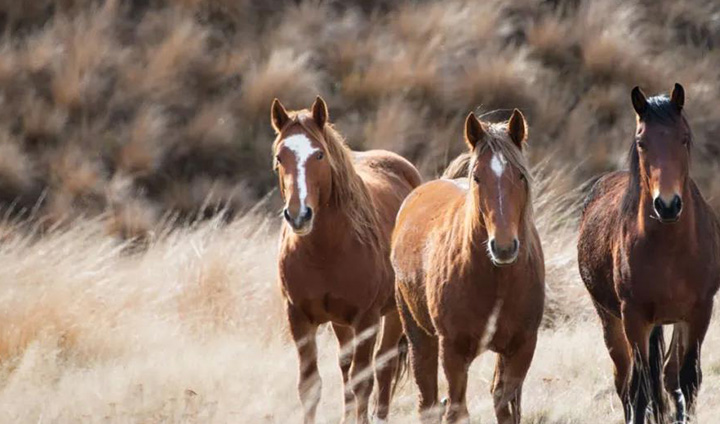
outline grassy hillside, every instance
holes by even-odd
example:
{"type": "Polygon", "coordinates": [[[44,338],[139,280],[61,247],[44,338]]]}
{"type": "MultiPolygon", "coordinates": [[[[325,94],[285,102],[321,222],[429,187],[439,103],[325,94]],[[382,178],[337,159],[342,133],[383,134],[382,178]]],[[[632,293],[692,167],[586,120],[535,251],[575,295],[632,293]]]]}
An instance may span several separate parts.
{"type": "MultiPolygon", "coordinates": [[[[272,136],[268,116],[270,100],[277,95],[290,108],[307,107],[319,92],[329,101],[331,116],[354,148],[389,148],[412,159],[427,176],[433,176],[464,147],[460,141],[462,119],[470,109],[482,112],[519,106],[530,120],[533,161],[549,158],[559,165],[578,168],[577,180],[568,182],[570,188],[599,172],[621,167],[634,124],[628,90],[638,83],[650,94],[668,90],[676,80],[685,84],[688,93],[687,108],[695,133],[697,150],[693,173],[715,207],[719,207],[720,180],[714,178],[720,156],[717,100],[719,87],[720,6],[712,1],[533,1],[390,1],[112,0],[0,1],[0,203],[17,212],[32,211],[47,224],[80,214],[109,216],[111,231],[125,237],[146,235],[167,212],[210,215],[221,204],[233,212],[245,210],[274,186],[269,151],[272,136]]],[[[503,110],[488,117],[501,120],[503,110]]]]}

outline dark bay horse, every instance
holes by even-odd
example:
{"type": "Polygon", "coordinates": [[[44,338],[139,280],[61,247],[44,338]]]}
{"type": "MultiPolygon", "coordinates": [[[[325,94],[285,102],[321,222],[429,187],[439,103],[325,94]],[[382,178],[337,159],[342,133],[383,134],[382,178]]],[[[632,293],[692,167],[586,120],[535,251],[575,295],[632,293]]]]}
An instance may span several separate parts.
{"type": "Polygon", "coordinates": [[[423,184],[409,195],[399,213],[393,236],[391,256],[396,276],[396,295],[404,329],[409,340],[411,367],[420,392],[419,405],[423,422],[437,422],[438,375],[438,357],[440,355],[449,386],[449,401],[445,411],[445,420],[452,422],[467,419],[466,391],[469,366],[476,356],[488,348],[498,354],[492,389],[496,416],[500,424],[520,423],[522,385],[533,357],[544,304],[544,260],[539,238],[533,222],[529,171],[523,152],[527,131],[524,116],[516,109],[508,122],[490,124],[481,122],[472,113],[466,118],[465,139],[471,152],[460,157],[448,169],[444,178],[423,184]]]}
{"type": "Polygon", "coordinates": [[[389,259],[390,238],[397,212],[406,195],[421,182],[419,173],[407,160],[387,151],[352,152],[329,122],[326,103],[319,96],[310,109],[288,112],[277,99],[272,103],[271,120],[277,136],[273,145],[274,163],[285,207],[279,259],[279,275],[292,337],[296,343],[300,366],[299,391],[306,423],[314,422],[320,395],[321,382],[317,366],[316,332],[320,324],[330,321],[341,349],[339,361],[345,387],[345,420],[349,418],[354,403],[358,423],[368,423],[368,405],[373,386],[372,376],[363,375],[373,362],[373,351],[376,339],[375,332],[383,317],[381,341],[375,360],[375,376],[378,382],[378,404],[374,415],[382,421],[387,418],[393,382],[402,366],[394,352],[401,340],[402,330],[394,298],[394,274],[389,259]]]}
{"type": "Polygon", "coordinates": [[[655,422],[665,423],[667,411],[662,382],[664,365],[664,387],[673,399],[676,410],[675,421],[685,423],[691,413],[701,381],[700,354],[702,343],[710,321],[714,297],[720,283],[720,225],[689,174],[692,133],[683,111],[685,90],[677,83],[671,95],[647,98],[637,86],[632,91],[631,98],[637,117],[635,137],[630,149],[630,170],[609,173],[595,184],[585,204],[578,245],[580,275],[592,297],[603,326],[604,338],[614,364],[616,389],[623,403],[626,423],[645,423],[646,408],[651,402],[655,422]],[[662,324],[673,324],[672,342],[666,359],[662,328],[662,324]]]}

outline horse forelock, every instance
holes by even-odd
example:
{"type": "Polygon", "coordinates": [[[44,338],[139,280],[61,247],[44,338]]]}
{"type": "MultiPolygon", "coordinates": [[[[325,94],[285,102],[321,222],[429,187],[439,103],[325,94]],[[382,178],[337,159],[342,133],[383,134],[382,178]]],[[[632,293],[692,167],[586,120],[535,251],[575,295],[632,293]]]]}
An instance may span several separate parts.
{"type": "Polygon", "coordinates": [[[386,239],[381,233],[382,229],[373,200],[368,189],[356,171],[353,162],[352,153],[341,134],[329,123],[325,124],[324,128],[320,128],[312,118],[311,113],[305,109],[289,113],[290,120],[274,143],[274,152],[282,140],[284,132],[294,126],[300,126],[302,130],[320,143],[326,151],[326,156],[331,168],[331,202],[345,214],[355,235],[364,244],[370,247],[378,253],[388,248],[387,243],[382,241],[386,239]]]}

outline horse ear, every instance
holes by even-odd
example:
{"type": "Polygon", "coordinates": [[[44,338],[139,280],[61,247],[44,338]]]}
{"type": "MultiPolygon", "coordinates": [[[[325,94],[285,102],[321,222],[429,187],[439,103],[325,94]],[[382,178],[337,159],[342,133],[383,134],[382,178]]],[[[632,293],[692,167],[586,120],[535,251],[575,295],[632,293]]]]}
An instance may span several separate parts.
{"type": "Polygon", "coordinates": [[[286,110],[279,100],[275,98],[272,103],[271,110],[271,122],[274,129],[276,133],[280,133],[289,120],[288,114],[286,110]]]}
{"type": "Polygon", "coordinates": [[[312,115],[313,119],[319,128],[323,129],[325,125],[328,121],[329,116],[328,113],[328,109],[325,101],[319,96],[317,96],[315,101],[312,106],[312,115]]]}
{"type": "Polygon", "coordinates": [[[635,110],[638,116],[642,117],[647,109],[647,100],[645,95],[639,87],[640,86],[635,86],[632,90],[631,95],[632,103],[635,110]]]}
{"type": "Polygon", "coordinates": [[[466,142],[472,151],[474,149],[478,142],[482,140],[485,136],[485,132],[480,121],[476,117],[473,112],[470,112],[466,119],[465,124],[465,138],[466,142]]]}
{"type": "Polygon", "coordinates": [[[526,142],[527,136],[527,124],[524,116],[520,110],[516,109],[515,108],[508,122],[507,128],[507,132],[510,137],[517,147],[522,150],[523,143],[526,142]]]}
{"type": "Polygon", "coordinates": [[[684,106],[685,96],[685,92],[683,87],[680,83],[675,83],[674,88],[671,95],[671,102],[677,107],[678,111],[682,110],[684,106]]]}

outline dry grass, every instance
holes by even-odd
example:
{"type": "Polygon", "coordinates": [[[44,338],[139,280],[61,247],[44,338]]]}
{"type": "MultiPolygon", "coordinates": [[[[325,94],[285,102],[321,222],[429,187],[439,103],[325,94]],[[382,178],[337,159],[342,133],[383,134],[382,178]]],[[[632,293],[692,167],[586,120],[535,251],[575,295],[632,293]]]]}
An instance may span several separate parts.
{"type": "MultiPolygon", "coordinates": [[[[0,247],[0,376],[0,421],[19,423],[131,422],[200,423],[257,422],[277,423],[300,422],[300,408],[296,390],[296,357],[287,333],[276,278],[277,217],[248,214],[227,225],[219,218],[180,228],[158,227],[142,252],[129,253],[129,245],[106,235],[104,220],[86,220],[40,234],[5,226],[0,247]]],[[[613,389],[610,361],[601,339],[601,330],[577,273],[574,248],[577,194],[565,189],[572,183],[573,169],[554,169],[541,165],[537,168],[536,213],[547,259],[548,297],[546,319],[524,393],[525,423],[620,423],[620,407],[613,389]]],[[[320,330],[320,371],[324,381],[320,412],[321,422],[337,422],[341,413],[341,380],[336,360],[336,343],[327,326],[320,330]]],[[[710,422],[720,411],[720,322],[716,319],[709,332],[703,353],[705,377],[698,414],[699,422],[710,422]]],[[[471,369],[469,392],[470,411],[475,420],[492,421],[492,402],[488,390],[494,366],[493,356],[487,353],[476,360],[471,369]]],[[[416,423],[414,383],[404,383],[393,404],[392,423],[416,423]]]]}

